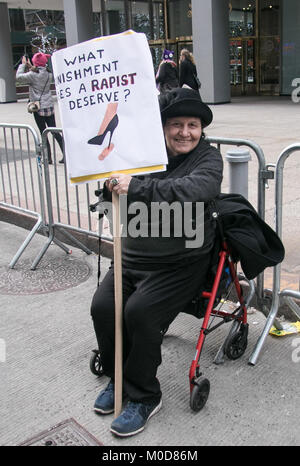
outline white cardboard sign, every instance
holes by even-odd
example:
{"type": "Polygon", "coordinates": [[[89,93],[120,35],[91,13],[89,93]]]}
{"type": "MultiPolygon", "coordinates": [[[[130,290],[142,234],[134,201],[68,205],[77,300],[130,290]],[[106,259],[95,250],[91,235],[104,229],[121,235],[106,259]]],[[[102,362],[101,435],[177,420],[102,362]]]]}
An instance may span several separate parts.
{"type": "Polygon", "coordinates": [[[52,57],[53,70],[64,137],[68,176],[72,185],[108,177],[112,173],[120,173],[139,174],[165,170],[167,157],[158,101],[151,52],[144,34],[128,31],[123,33],[90,40],[55,52],[52,57]]]}

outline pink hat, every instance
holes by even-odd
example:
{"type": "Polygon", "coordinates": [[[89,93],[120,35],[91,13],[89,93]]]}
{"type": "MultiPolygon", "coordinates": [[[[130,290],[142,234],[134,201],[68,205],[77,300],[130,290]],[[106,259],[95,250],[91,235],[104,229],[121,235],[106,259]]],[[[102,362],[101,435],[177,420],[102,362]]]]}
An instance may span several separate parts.
{"type": "Polygon", "coordinates": [[[35,54],[34,54],[32,58],[32,62],[34,66],[46,67],[48,60],[51,56],[51,55],[39,52],[35,54]]]}

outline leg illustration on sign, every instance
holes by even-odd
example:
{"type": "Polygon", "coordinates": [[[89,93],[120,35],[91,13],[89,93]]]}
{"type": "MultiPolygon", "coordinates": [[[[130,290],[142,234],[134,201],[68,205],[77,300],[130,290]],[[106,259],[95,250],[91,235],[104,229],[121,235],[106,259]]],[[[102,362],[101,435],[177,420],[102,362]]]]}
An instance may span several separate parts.
{"type": "Polygon", "coordinates": [[[89,140],[88,141],[89,144],[98,145],[102,145],[104,141],[107,134],[110,133],[108,146],[104,148],[97,158],[100,160],[104,160],[110,153],[114,148],[114,144],[111,143],[112,137],[115,130],[118,125],[119,121],[118,117],[117,112],[118,103],[108,103],[105,114],[101,124],[97,135],[89,140]]]}

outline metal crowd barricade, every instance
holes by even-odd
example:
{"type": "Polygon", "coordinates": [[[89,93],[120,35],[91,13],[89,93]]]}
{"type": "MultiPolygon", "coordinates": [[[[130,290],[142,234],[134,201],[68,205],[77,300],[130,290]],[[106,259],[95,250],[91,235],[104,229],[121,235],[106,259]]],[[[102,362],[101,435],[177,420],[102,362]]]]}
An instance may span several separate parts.
{"type": "MultiPolygon", "coordinates": [[[[76,232],[91,236],[98,238],[100,234],[98,221],[95,216],[92,216],[89,208],[90,204],[90,192],[100,188],[100,182],[90,183],[85,183],[79,186],[71,186],[67,178],[66,161],[63,165],[58,160],[63,154],[58,155],[55,139],[55,134],[59,133],[63,135],[62,129],[53,127],[45,130],[42,136],[42,150],[47,206],[49,229],[49,236],[48,240],[37,257],[34,264],[36,266],[47,250],[52,241],[57,240],[56,235],[56,231],[58,231],[69,240],[89,255],[93,252],[70,232],[76,232]],[[48,137],[51,149],[53,164],[49,165],[48,161],[47,146],[47,141],[48,137]]],[[[101,235],[101,238],[107,241],[112,241],[112,237],[101,235]]]]}
{"type": "Polygon", "coordinates": [[[7,124],[3,122],[0,126],[1,130],[0,165],[1,182],[0,191],[0,205],[6,208],[31,215],[37,217],[36,223],[11,261],[8,267],[13,268],[31,240],[38,231],[46,229],[45,206],[42,175],[41,158],[41,149],[38,137],[34,129],[27,125],[7,124]],[[38,173],[35,177],[35,169],[38,173]]]}
{"type": "MultiPolygon", "coordinates": [[[[300,299],[300,293],[293,290],[284,289],[280,291],[280,286],[281,264],[279,264],[273,268],[273,279],[272,302],[270,311],[263,330],[249,359],[249,364],[255,365],[265,340],[275,320],[279,307],[279,303],[280,297],[283,297],[300,299]]],[[[280,155],[276,164],[275,177],[276,184],[275,185],[275,216],[276,232],[281,239],[282,235],[282,215],[283,193],[283,170],[285,162],[290,155],[295,152],[300,150],[300,143],[293,144],[284,149],[280,155]]],[[[287,303],[292,311],[300,318],[300,309],[298,305],[288,298],[287,303]]]]}
{"type": "MultiPolygon", "coordinates": [[[[245,146],[251,149],[256,156],[258,162],[257,187],[257,209],[258,213],[263,220],[265,219],[265,191],[268,184],[268,179],[274,179],[274,172],[268,169],[272,166],[270,165],[266,165],[265,158],[262,148],[257,144],[250,140],[235,138],[207,137],[206,140],[212,144],[216,144],[219,150],[221,149],[221,145],[236,146],[245,146]]],[[[264,288],[264,274],[262,273],[258,275],[256,282],[256,292],[259,310],[266,314],[264,303],[265,303],[264,288]]]]}

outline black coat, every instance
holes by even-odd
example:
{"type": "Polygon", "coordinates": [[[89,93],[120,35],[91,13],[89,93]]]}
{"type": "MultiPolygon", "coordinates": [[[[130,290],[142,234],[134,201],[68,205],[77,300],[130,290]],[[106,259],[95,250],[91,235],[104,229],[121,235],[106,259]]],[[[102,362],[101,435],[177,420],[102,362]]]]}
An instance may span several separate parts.
{"type": "Polygon", "coordinates": [[[195,90],[198,90],[198,86],[195,80],[194,75],[198,76],[197,75],[197,70],[195,65],[188,59],[184,59],[180,64],[179,73],[179,84],[181,88],[184,84],[185,84],[195,90]]]}
{"type": "MultiPolygon", "coordinates": [[[[209,253],[214,244],[215,234],[215,226],[210,217],[210,201],[220,193],[223,169],[223,161],[220,152],[208,143],[205,139],[201,139],[197,147],[189,153],[170,157],[166,171],[135,176],[130,181],[127,197],[128,206],[141,202],[151,209],[152,203],[166,203],[170,205],[174,202],[189,203],[204,202],[204,241],[202,247],[186,247],[187,238],[183,232],[183,236],[175,236],[173,232],[172,217],[170,227],[170,237],[146,235],[146,236],[131,237],[130,231],[125,232],[126,226],[130,224],[132,218],[129,212],[127,219],[120,217],[123,225],[122,242],[122,254],[123,264],[137,269],[146,265],[152,269],[159,268],[164,264],[182,266],[196,260],[209,253]]],[[[103,196],[103,201],[111,201],[111,194],[104,183],[103,196]]],[[[190,220],[194,228],[198,227],[194,209],[190,220]]],[[[150,227],[157,220],[148,218],[145,223],[150,227]]]]}
{"type": "Polygon", "coordinates": [[[156,83],[160,85],[159,86],[160,92],[164,92],[172,89],[178,87],[179,84],[178,79],[178,73],[176,64],[172,62],[163,62],[160,66],[158,75],[156,79],[156,83]]]}
{"type": "Polygon", "coordinates": [[[214,202],[214,206],[218,213],[226,240],[233,254],[234,260],[240,260],[243,271],[245,275],[248,279],[253,279],[267,267],[274,266],[283,261],[285,252],[284,247],[280,239],[273,229],[261,219],[253,207],[242,195],[236,194],[220,194],[214,202]]]}

